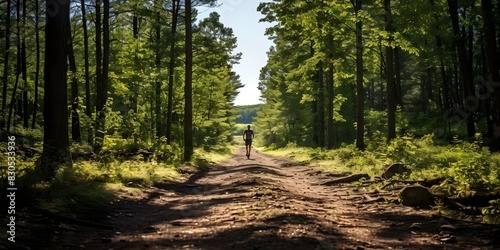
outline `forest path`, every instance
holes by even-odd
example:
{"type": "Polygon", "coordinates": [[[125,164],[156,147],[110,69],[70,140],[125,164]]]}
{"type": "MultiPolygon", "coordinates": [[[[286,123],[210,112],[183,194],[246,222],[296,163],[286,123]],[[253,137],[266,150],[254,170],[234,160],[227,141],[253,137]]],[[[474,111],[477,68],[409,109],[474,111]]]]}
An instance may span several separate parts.
{"type": "Polygon", "coordinates": [[[486,228],[476,228],[472,225],[455,225],[450,234],[442,232],[440,220],[432,218],[430,210],[419,210],[394,204],[373,202],[365,203],[368,192],[362,188],[358,190],[350,187],[336,186],[324,186],[318,184],[333,178],[313,167],[295,164],[289,160],[254,152],[249,160],[245,156],[245,148],[237,148],[236,154],[224,162],[186,177],[178,182],[145,187],[141,187],[142,193],[123,192],[119,201],[113,203],[108,222],[100,221],[113,226],[112,230],[77,226],[60,228],[51,249],[243,249],[305,249],[309,250],[338,249],[494,249],[485,245],[486,239],[479,238],[496,233],[486,228]]]}

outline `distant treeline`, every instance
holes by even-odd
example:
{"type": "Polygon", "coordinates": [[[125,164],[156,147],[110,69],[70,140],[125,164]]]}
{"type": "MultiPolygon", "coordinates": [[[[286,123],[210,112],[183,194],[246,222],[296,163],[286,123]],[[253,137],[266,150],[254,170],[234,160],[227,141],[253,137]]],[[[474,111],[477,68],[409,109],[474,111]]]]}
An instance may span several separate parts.
{"type": "Polygon", "coordinates": [[[257,115],[257,111],[259,110],[261,104],[257,104],[253,105],[237,106],[236,105],[237,112],[238,110],[238,115],[239,115],[235,122],[238,123],[246,124],[250,124],[253,122],[253,118],[257,115]]]}

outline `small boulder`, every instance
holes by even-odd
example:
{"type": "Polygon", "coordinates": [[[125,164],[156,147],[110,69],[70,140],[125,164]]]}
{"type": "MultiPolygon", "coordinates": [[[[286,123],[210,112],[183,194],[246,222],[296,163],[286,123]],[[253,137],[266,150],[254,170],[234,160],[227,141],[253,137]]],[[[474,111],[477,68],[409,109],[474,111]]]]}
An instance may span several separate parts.
{"type": "Polygon", "coordinates": [[[401,163],[394,163],[387,167],[382,176],[383,179],[389,179],[396,175],[403,175],[411,173],[411,171],[405,164],[401,163]]]}
{"type": "Polygon", "coordinates": [[[427,207],[434,204],[434,195],[430,192],[428,188],[418,185],[413,185],[405,187],[401,190],[399,194],[399,198],[402,200],[402,204],[407,206],[420,207],[427,207]]]}

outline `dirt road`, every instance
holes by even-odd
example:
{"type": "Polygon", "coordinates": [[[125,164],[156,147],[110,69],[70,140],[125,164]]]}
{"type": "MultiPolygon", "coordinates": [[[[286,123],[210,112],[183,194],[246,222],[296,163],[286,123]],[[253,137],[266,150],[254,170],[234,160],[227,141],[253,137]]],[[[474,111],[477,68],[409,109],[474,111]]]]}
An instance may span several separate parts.
{"type": "Polygon", "coordinates": [[[239,148],[235,156],[226,161],[207,170],[195,173],[176,183],[142,187],[142,193],[123,192],[119,201],[114,202],[106,218],[98,222],[113,227],[108,229],[81,225],[59,224],[50,244],[49,249],[285,249],[289,250],[296,249],[320,250],[325,249],[493,249],[499,246],[496,238],[500,230],[480,225],[455,222],[447,222],[431,216],[433,212],[428,210],[419,210],[390,203],[364,202],[370,199],[369,192],[362,188],[358,189],[342,186],[324,186],[318,184],[334,178],[313,167],[298,165],[286,160],[257,153],[246,159],[244,148],[239,148]]]}

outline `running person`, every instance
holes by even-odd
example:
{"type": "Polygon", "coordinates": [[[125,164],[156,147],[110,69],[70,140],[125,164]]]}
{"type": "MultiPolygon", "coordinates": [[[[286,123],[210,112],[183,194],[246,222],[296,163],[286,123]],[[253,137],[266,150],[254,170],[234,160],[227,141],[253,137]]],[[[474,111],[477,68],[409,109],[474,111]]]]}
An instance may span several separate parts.
{"type": "Polygon", "coordinates": [[[249,124],[247,127],[247,131],[246,129],[243,134],[243,138],[245,142],[246,150],[246,155],[248,159],[250,156],[251,147],[253,138],[254,138],[254,134],[253,129],[252,131],[249,124]]]}

